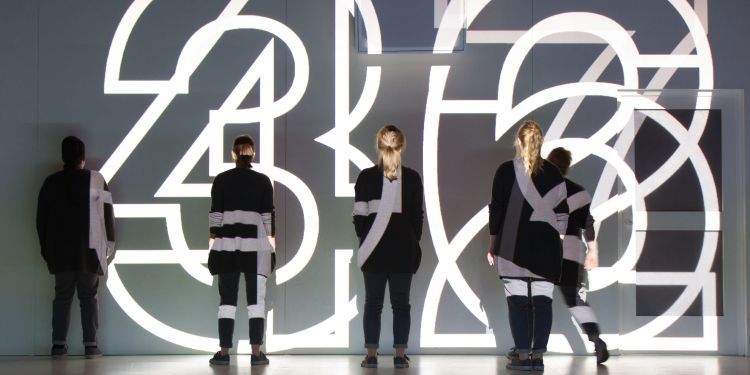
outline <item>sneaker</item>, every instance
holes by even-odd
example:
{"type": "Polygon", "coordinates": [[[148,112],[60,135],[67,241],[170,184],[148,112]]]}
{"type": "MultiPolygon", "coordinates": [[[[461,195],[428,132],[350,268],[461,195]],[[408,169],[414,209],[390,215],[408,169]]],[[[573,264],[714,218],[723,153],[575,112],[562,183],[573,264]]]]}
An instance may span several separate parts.
{"type": "MultiPolygon", "coordinates": [[[[365,357],[361,363],[361,367],[366,368],[377,368],[378,366],[378,361],[376,356],[365,356],[365,357]]],[[[395,358],[394,361],[395,363],[395,358]]]]}
{"type": "Polygon", "coordinates": [[[59,359],[66,358],[68,353],[67,352],[67,346],[65,345],[53,345],[51,349],[51,350],[50,354],[53,359],[59,359]]]}
{"type": "Polygon", "coordinates": [[[595,345],[595,352],[597,360],[597,364],[600,364],[608,360],[609,356],[610,356],[605,342],[599,338],[598,337],[594,343],[595,345]]]}
{"type": "Polygon", "coordinates": [[[261,351],[258,356],[254,355],[251,355],[251,366],[268,365],[270,362],[265,353],[261,351]]]}
{"type": "Polygon", "coordinates": [[[394,368],[400,369],[401,368],[408,368],[410,367],[408,355],[403,357],[395,357],[393,358],[394,364],[394,368]]]}
{"type": "Polygon", "coordinates": [[[541,358],[536,358],[532,359],[532,370],[537,371],[544,371],[544,366],[543,359],[541,358]]]}
{"type": "Polygon", "coordinates": [[[226,366],[230,364],[230,356],[229,354],[225,355],[222,355],[220,350],[214,354],[214,356],[208,362],[212,365],[219,365],[226,366]]]}
{"type": "Polygon", "coordinates": [[[532,371],[532,360],[529,358],[521,360],[518,356],[509,361],[506,365],[506,369],[514,370],[527,371],[532,371]]]}
{"type": "Polygon", "coordinates": [[[102,357],[103,354],[98,347],[99,346],[86,346],[85,349],[84,355],[86,359],[92,359],[102,357]]]}

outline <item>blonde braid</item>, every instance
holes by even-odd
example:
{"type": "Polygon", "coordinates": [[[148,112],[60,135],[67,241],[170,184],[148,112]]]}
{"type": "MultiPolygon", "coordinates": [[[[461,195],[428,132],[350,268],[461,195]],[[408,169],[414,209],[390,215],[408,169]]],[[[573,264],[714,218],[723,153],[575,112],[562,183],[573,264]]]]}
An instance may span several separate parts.
{"type": "Polygon", "coordinates": [[[542,167],[541,149],[544,140],[541,128],[537,122],[531,120],[527,120],[522,124],[517,133],[517,137],[518,141],[516,145],[517,147],[516,157],[523,161],[527,174],[531,176],[535,175],[542,167]]]}

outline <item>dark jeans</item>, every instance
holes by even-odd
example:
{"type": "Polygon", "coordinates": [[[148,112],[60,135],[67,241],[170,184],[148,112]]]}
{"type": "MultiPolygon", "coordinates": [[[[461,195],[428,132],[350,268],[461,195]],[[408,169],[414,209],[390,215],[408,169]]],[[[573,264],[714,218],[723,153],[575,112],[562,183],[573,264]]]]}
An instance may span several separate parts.
{"type": "Polygon", "coordinates": [[[81,272],[64,272],[55,274],[55,297],[53,301],[53,317],[52,321],[53,335],[53,344],[62,345],[66,344],[70,320],[70,313],[73,297],[77,289],[81,313],[81,320],[83,335],[83,343],[87,346],[97,346],[96,335],[98,324],[98,304],[97,297],[99,278],[97,274],[81,272]]]}
{"type": "Polygon", "coordinates": [[[378,348],[381,324],[381,315],[383,307],[386,284],[388,284],[391,304],[393,312],[393,324],[394,348],[407,348],[410,326],[410,307],[409,298],[412,273],[405,273],[364,272],[365,290],[365,303],[363,320],[365,341],[365,348],[378,348]]]}
{"type": "MultiPolygon", "coordinates": [[[[222,273],[218,275],[218,286],[220,297],[220,310],[218,322],[218,327],[221,348],[233,348],[234,313],[237,305],[240,275],[239,271],[232,273],[222,273]],[[230,308],[230,313],[222,313],[222,309],[230,308]]],[[[251,345],[262,345],[264,332],[264,318],[249,316],[249,336],[251,345]]],[[[244,273],[245,280],[247,305],[255,305],[264,301],[259,301],[258,290],[258,284],[256,275],[244,273]]],[[[265,291],[263,291],[263,297],[265,296],[265,291]]]]}

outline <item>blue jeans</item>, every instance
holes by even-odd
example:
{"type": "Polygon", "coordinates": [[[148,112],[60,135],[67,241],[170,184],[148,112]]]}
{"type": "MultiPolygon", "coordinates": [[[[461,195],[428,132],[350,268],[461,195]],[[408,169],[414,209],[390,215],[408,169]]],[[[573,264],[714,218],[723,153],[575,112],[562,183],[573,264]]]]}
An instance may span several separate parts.
{"type": "Polygon", "coordinates": [[[406,273],[364,272],[365,290],[365,302],[363,322],[366,348],[378,348],[381,324],[381,315],[383,307],[386,284],[388,284],[391,304],[393,312],[393,324],[394,348],[407,348],[410,326],[410,307],[409,298],[412,273],[406,273]]]}

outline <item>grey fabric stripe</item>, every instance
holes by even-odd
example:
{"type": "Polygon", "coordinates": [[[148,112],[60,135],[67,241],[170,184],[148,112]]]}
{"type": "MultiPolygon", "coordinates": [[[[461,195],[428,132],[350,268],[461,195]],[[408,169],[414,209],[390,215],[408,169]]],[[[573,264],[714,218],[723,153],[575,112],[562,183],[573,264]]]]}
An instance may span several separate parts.
{"type": "Polygon", "coordinates": [[[353,216],[368,216],[370,213],[368,209],[369,204],[367,203],[369,202],[360,201],[354,203],[353,214],[353,216]]]}
{"type": "Polygon", "coordinates": [[[517,184],[513,184],[510,195],[503,224],[500,246],[497,250],[497,254],[503,258],[511,260],[514,258],[515,248],[519,223],[524,200],[520,190],[517,184]]]}
{"type": "Polygon", "coordinates": [[[104,190],[105,181],[102,175],[95,171],[90,171],[89,208],[89,247],[95,249],[102,272],[106,273],[107,269],[107,255],[114,252],[114,243],[107,240],[106,226],[104,212],[104,204],[112,204],[112,194],[108,191],[104,190]]]}
{"type": "Polygon", "coordinates": [[[252,319],[255,318],[265,318],[265,305],[266,289],[267,277],[260,274],[256,276],[256,304],[250,305],[247,306],[248,318],[252,319]]]}
{"type": "Polygon", "coordinates": [[[273,217],[272,213],[263,213],[262,212],[261,217],[266,234],[272,233],[272,229],[273,224],[272,219],[273,221],[273,217]]]}
{"type": "Polygon", "coordinates": [[[591,197],[587,191],[583,190],[568,197],[567,202],[569,208],[569,212],[573,212],[583,207],[588,204],[590,204],[592,200],[591,197]]]}
{"type": "MultiPolygon", "coordinates": [[[[528,282],[524,280],[514,279],[504,279],[504,288],[506,296],[528,296],[528,282]]],[[[544,296],[553,299],[554,286],[551,282],[543,281],[531,281],[531,296],[544,296]]]]}
{"type": "Polygon", "coordinates": [[[525,278],[546,279],[543,277],[535,274],[528,270],[517,265],[511,261],[507,259],[500,257],[496,256],[495,258],[499,275],[504,277],[515,278],[525,278]]]}
{"type": "Polygon", "coordinates": [[[577,236],[565,235],[562,242],[563,248],[563,258],[582,264],[584,263],[586,254],[586,249],[581,239],[577,236]]]}
{"type": "Polygon", "coordinates": [[[514,169],[517,183],[523,196],[533,209],[530,220],[547,222],[561,233],[564,233],[567,225],[567,215],[563,214],[559,215],[554,212],[555,207],[563,200],[566,199],[566,190],[564,181],[552,189],[543,197],[539,193],[530,176],[525,172],[525,168],[519,159],[514,159],[514,169]],[[564,216],[565,221],[563,225],[560,216],[564,216]]]}
{"type": "Polygon", "coordinates": [[[246,224],[255,225],[259,227],[263,225],[263,217],[257,212],[251,211],[237,210],[232,211],[223,211],[223,224],[246,224]]]}
{"type": "Polygon", "coordinates": [[[209,227],[221,227],[223,224],[223,213],[219,212],[210,212],[209,215],[209,227]]]}
{"type": "Polygon", "coordinates": [[[361,268],[369,257],[384,233],[391,216],[394,210],[394,206],[396,199],[396,195],[400,195],[401,167],[397,172],[397,180],[391,181],[384,177],[381,197],[381,201],[379,205],[375,219],[365,239],[360,246],[357,256],[358,266],[361,268]]]}
{"type": "Polygon", "coordinates": [[[586,323],[598,323],[596,316],[592,308],[586,305],[587,306],[580,306],[570,307],[569,310],[571,314],[575,319],[579,325],[586,323]]]}

